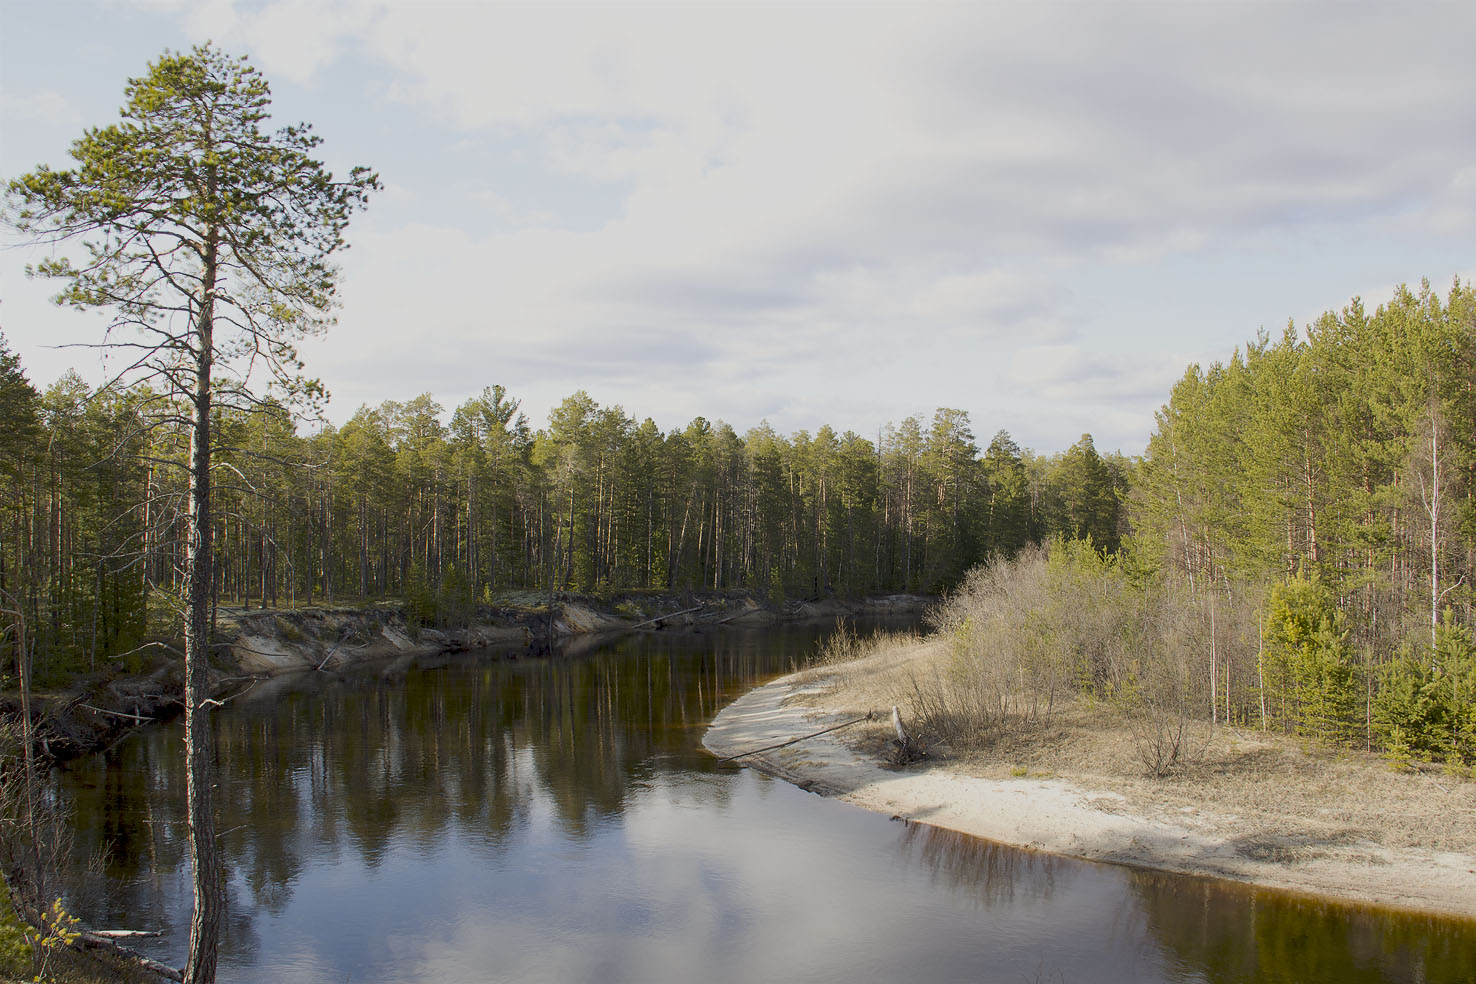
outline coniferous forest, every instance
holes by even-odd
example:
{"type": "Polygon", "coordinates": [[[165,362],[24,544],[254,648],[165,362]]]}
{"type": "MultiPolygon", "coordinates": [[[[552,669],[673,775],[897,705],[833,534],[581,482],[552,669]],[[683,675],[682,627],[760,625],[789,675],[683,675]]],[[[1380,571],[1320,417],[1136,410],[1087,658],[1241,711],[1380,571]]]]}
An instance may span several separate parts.
{"type": "Polygon", "coordinates": [[[1302,334],[1290,325],[1277,340],[1263,334],[1222,364],[1189,368],[1157,415],[1157,427],[1133,476],[1129,513],[1137,562],[1194,597],[1209,619],[1222,618],[1225,645],[1219,649],[1212,629],[1203,659],[1211,714],[1424,758],[1476,764],[1476,645],[1473,641],[1473,578],[1476,574],[1476,291],[1458,281],[1443,298],[1428,286],[1398,289],[1390,302],[1371,312],[1356,300],[1340,311],[1325,313],[1302,334]]]}
{"type": "MultiPolygon", "coordinates": [[[[576,391],[535,428],[501,385],[447,411],[432,395],[362,407],[341,427],[305,424],[271,401],[223,412],[217,423],[216,603],[260,607],[372,601],[426,593],[470,603],[495,601],[502,592],[747,589],[774,600],[903,591],[948,592],[973,566],[1040,541],[1086,539],[1116,572],[1178,592],[1208,628],[1194,692],[1204,714],[1442,758],[1476,740],[1476,656],[1470,637],[1476,545],[1476,296],[1459,282],[1446,295],[1403,289],[1373,313],[1354,303],[1274,339],[1263,333],[1220,364],[1190,367],[1168,395],[1141,460],[1097,453],[1088,434],[1063,454],[1035,455],[1001,431],[981,450],[968,414],[951,408],[885,428],[875,440],[827,426],[783,436],[764,423],[744,434],[701,418],[671,431],[576,391]]],[[[72,373],[39,390],[10,351],[3,353],[0,584],[27,612],[38,679],[57,680],[133,651],[149,633],[169,631],[181,572],[184,435],[169,395],[145,390],[94,392],[72,373]]]]}
{"type": "MultiPolygon", "coordinates": [[[[592,592],[746,588],[774,600],[906,591],[942,592],[980,559],[1062,532],[1116,545],[1130,461],[1098,454],[1087,434],[1067,453],[1046,458],[1023,450],[1001,431],[981,453],[966,413],[948,409],[885,429],[876,441],[826,426],[785,436],[763,424],[740,436],[727,424],[700,419],[668,432],[577,391],[536,430],[502,386],[492,386],[448,413],[432,394],[360,408],[343,426],[308,429],[278,404],[260,402],[217,419],[216,598],[219,605],[290,606],[395,598],[422,591],[478,602],[510,589],[592,592]]],[[[37,674],[85,669],[135,647],[147,628],[145,615],[177,598],[181,566],[185,438],[170,399],[150,390],[94,393],[74,374],[37,391],[9,352],[4,357],[4,539],[0,560],[4,588],[25,601],[37,648],[37,674]]]]}

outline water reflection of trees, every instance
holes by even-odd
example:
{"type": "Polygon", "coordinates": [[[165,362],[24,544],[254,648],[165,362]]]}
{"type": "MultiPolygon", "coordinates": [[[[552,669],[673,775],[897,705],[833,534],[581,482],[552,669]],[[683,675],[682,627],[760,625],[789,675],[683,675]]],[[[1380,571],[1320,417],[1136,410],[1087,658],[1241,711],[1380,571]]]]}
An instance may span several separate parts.
{"type": "Polygon", "coordinates": [[[1286,981],[1358,984],[1394,981],[1476,981],[1476,925],[1426,915],[1359,908],[1316,899],[1202,879],[1135,870],[1129,878],[1154,937],[1168,951],[1202,972],[1208,982],[1286,981]]]}
{"type": "MultiPolygon", "coordinates": [[[[252,912],[282,913],[308,860],[350,849],[369,867],[379,865],[398,844],[429,851],[454,832],[494,851],[528,825],[536,807],[547,812],[566,837],[583,838],[621,814],[629,797],[664,767],[711,772],[715,761],[695,750],[703,726],[721,706],[765,676],[803,660],[819,630],[632,637],[585,658],[507,663],[464,658],[433,668],[399,667],[390,681],[364,674],[232,706],[216,718],[222,840],[229,868],[231,939],[248,940],[252,912]]],[[[100,873],[74,872],[77,895],[93,922],[162,925],[181,919],[178,873],[185,871],[182,768],[175,729],[163,728],[136,736],[104,756],[77,763],[61,784],[77,818],[78,857],[106,849],[108,861],[100,873]]]]}
{"type": "Polygon", "coordinates": [[[1022,896],[1035,900],[1050,899],[1073,870],[1073,862],[1055,855],[1032,852],[921,823],[909,823],[900,837],[900,853],[928,871],[933,882],[972,898],[982,907],[990,908],[1009,905],[1022,896]]]}
{"type": "MultiPolygon", "coordinates": [[[[233,704],[217,718],[223,842],[230,869],[226,940],[235,953],[252,952],[259,915],[285,912],[308,864],[346,852],[374,867],[396,850],[433,850],[452,836],[493,855],[545,813],[567,838],[586,839],[603,823],[614,822],[660,773],[677,768],[687,779],[662,794],[718,802],[728,792],[714,760],[693,750],[715,710],[766,675],[802,660],[813,633],[735,633],[634,637],[583,659],[495,663],[468,657],[434,668],[399,668],[390,681],[364,675],[233,704]]],[[[1127,872],[1140,905],[1122,907],[1119,919],[1143,920],[1163,951],[1212,981],[1291,980],[1325,981],[1476,980],[1476,926],[1420,917],[1368,912],[1176,876],[1127,872]]],[[[77,818],[74,856],[79,862],[105,848],[108,862],[99,873],[78,866],[67,881],[83,915],[92,923],[168,929],[180,941],[188,916],[182,768],[177,729],[162,728],[135,736],[106,755],[73,764],[60,788],[77,818]]],[[[900,836],[903,857],[927,870],[938,886],[989,909],[1065,897],[1082,888],[1072,863],[922,825],[909,825],[900,836]]]]}

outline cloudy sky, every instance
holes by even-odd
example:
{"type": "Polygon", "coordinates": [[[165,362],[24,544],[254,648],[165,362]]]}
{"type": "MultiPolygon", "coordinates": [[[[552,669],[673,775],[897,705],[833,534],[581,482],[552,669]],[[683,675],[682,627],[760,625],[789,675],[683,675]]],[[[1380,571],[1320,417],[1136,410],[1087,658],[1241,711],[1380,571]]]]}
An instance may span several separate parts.
{"type": "MultiPolygon", "coordinates": [[[[504,384],[537,422],[576,388],[670,430],[701,414],[744,430],[767,418],[781,433],[828,424],[872,435],[880,425],[945,405],[969,411],[981,445],[1000,427],[1039,451],[1061,450],[1090,430],[1101,448],[1141,452],[1156,409],[1188,362],[1224,358],[1259,329],[1303,322],[1358,295],[1375,304],[1397,283],[1476,277],[1476,3],[1246,3],[495,4],[401,0],[0,0],[0,176],[66,164],[69,144],[85,127],[114,121],[126,83],[163,50],[206,41],[251,58],[273,84],[275,121],[313,123],[332,168],[373,165],[386,186],[349,230],[338,325],[304,355],[334,394],[328,417],[341,423],[359,404],[432,392],[448,409],[492,382],[504,384]]],[[[101,378],[93,355],[53,345],[97,338],[103,317],[48,306],[52,285],[23,276],[38,254],[7,232],[0,248],[0,326],[36,383],[49,383],[68,367],[101,378]]]]}

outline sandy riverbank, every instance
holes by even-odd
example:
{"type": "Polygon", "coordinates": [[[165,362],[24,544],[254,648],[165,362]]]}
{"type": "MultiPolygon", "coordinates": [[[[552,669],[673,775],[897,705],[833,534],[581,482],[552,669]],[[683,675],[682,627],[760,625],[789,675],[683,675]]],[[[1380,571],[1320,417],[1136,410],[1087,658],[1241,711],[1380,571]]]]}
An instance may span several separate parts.
{"type": "MultiPolygon", "coordinates": [[[[1476,847],[1467,842],[1454,851],[1437,836],[1423,846],[1407,834],[1382,844],[1376,827],[1337,830],[1292,816],[1268,824],[1269,803],[1245,810],[1213,797],[1186,804],[1182,789],[1160,798],[1136,786],[1069,778],[993,777],[975,761],[925,761],[899,770],[882,766],[876,754],[879,724],[869,732],[861,725],[741,759],[746,764],[816,792],[901,819],[923,822],[1020,847],[1080,858],[1226,879],[1359,902],[1476,918],[1476,847]]],[[[788,740],[865,713],[836,686],[848,669],[822,675],[812,671],[791,675],[748,693],[719,714],[705,736],[704,745],[718,756],[730,756],[788,740]]],[[[1451,795],[1450,808],[1469,811],[1476,800],[1476,784],[1448,779],[1434,787],[1451,795]]],[[[1323,815],[1358,806],[1334,801],[1338,796],[1357,794],[1332,788],[1323,815]]],[[[1389,783],[1422,781],[1388,772],[1389,783]]]]}

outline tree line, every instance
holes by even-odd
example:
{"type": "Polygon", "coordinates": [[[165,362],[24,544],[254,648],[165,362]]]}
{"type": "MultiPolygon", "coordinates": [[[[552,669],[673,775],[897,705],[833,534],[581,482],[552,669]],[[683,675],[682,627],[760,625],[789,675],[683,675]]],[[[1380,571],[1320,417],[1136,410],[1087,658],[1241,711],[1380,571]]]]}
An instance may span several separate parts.
{"type": "Polygon", "coordinates": [[[1443,297],[1426,283],[1415,291],[1401,285],[1391,300],[1370,313],[1359,300],[1324,314],[1302,332],[1290,325],[1277,339],[1263,333],[1223,363],[1189,367],[1163,407],[1133,483],[1129,510],[1134,560],[1197,600],[1209,629],[1199,654],[1201,700],[1212,719],[1241,721],[1423,757],[1476,763],[1476,648],[1472,642],[1476,538],[1476,291],[1457,280],[1443,297]]]}
{"type": "MultiPolygon", "coordinates": [[[[1476,656],[1467,657],[1476,564],[1476,308],[1471,285],[1456,283],[1447,294],[1403,288],[1373,313],[1358,302],[1273,338],[1264,332],[1225,362],[1189,368],[1169,394],[1141,460],[1097,453],[1089,434],[1061,455],[1033,454],[1001,431],[981,450],[966,412],[946,408],[881,429],[874,439],[829,427],[782,436],[765,422],[743,433],[701,417],[670,431],[578,392],[561,402],[536,430],[504,387],[492,386],[448,412],[432,395],[362,407],[340,427],[306,428],[284,405],[270,401],[217,409],[214,601],[220,605],[272,606],[369,601],[424,593],[477,603],[507,592],[748,589],[774,599],[895,591],[947,591],[980,561],[1061,535],[1080,538],[1192,598],[1207,626],[1194,692],[1213,720],[1245,720],[1367,744],[1392,741],[1429,756],[1433,738],[1401,732],[1389,721],[1442,718],[1447,735],[1476,728],[1454,709],[1476,703],[1476,656]]],[[[68,674],[131,651],[169,619],[182,572],[185,432],[150,389],[93,391],[71,372],[40,392],[28,382],[17,357],[0,343],[0,474],[8,487],[0,507],[0,587],[25,603],[40,674],[68,674]]]]}
{"type": "MultiPolygon", "coordinates": [[[[283,405],[269,401],[215,410],[214,600],[219,605],[278,606],[369,601],[425,592],[469,602],[492,602],[505,592],[748,589],[773,600],[947,589],[980,560],[1064,532],[1115,548],[1132,463],[1118,454],[1100,455],[1088,434],[1065,453],[1043,456],[1021,448],[1002,430],[981,451],[966,412],[947,408],[882,429],[875,440],[827,426],[783,436],[765,422],[740,435],[728,424],[700,418],[670,431],[578,392],[562,401],[536,430],[503,386],[492,386],[448,412],[431,394],[359,408],[343,425],[308,429],[283,405]]],[[[171,624],[183,570],[186,433],[163,395],[145,388],[95,392],[72,372],[39,391],[1,341],[4,427],[0,585],[27,605],[39,673],[71,673],[135,650],[149,631],[171,624]]]]}
{"type": "Polygon", "coordinates": [[[988,744],[1007,731],[1030,728],[1073,695],[1120,709],[1144,768],[1159,776],[1185,765],[1203,725],[1253,727],[1386,752],[1397,761],[1439,761],[1458,771],[1476,769],[1476,590],[1476,290],[1457,281],[1443,298],[1428,286],[1398,288],[1391,301],[1370,312],[1358,301],[1273,339],[1263,332],[1226,362],[1188,368],[1159,412],[1144,455],[1128,469],[1119,542],[1063,537],[973,569],[932,618],[954,647],[949,677],[917,684],[913,712],[953,745],[988,744]]]}

